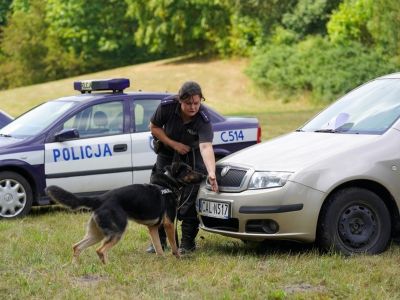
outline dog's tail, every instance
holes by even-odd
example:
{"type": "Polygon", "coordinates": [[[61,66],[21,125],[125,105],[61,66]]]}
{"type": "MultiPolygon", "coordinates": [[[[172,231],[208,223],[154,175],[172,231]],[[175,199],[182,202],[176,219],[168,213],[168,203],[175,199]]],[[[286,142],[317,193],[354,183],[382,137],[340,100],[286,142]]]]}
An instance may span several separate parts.
{"type": "Polygon", "coordinates": [[[73,209],[76,209],[80,207],[84,207],[94,209],[100,207],[102,203],[99,197],[89,197],[85,196],[79,197],[57,186],[50,186],[45,189],[46,194],[53,200],[61,204],[69,207],[73,209]]]}

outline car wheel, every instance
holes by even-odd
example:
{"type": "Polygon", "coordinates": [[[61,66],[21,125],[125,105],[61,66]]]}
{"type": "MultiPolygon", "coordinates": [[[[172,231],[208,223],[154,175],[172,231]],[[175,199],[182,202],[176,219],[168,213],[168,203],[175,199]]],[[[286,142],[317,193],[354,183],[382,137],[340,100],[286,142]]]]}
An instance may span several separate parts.
{"type": "Polygon", "coordinates": [[[26,215],[30,210],[32,206],[32,202],[33,198],[32,194],[32,190],[29,184],[25,178],[18,174],[14,172],[0,172],[0,218],[14,218],[26,215]]]}
{"type": "Polygon", "coordinates": [[[331,250],[348,255],[356,253],[361,253],[376,254],[384,251],[388,244],[391,232],[391,222],[389,212],[385,204],[379,196],[368,190],[360,188],[349,188],[337,192],[331,197],[321,211],[320,222],[317,234],[317,238],[320,246],[326,250],[331,250]]]}

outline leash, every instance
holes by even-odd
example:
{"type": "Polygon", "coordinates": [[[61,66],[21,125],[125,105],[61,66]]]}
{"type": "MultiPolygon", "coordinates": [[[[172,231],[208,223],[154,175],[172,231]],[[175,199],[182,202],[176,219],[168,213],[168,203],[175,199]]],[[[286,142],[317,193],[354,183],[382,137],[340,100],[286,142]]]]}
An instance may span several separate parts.
{"type": "MultiPolygon", "coordinates": [[[[178,218],[176,215],[175,222],[175,238],[177,247],[179,250],[179,243],[178,228],[178,218]]],[[[178,211],[177,212],[178,214],[178,211]]]]}
{"type": "MultiPolygon", "coordinates": [[[[191,190],[189,194],[183,202],[183,203],[178,206],[176,210],[176,218],[174,224],[175,222],[174,228],[175,226],[175,238],[177,247],[179,248],[179,243],[178,224],[178,217],[179,209],[185,205],[188,201],[193,192],[194,188],[194,185],[192,185],[191,190]]],[[[192,167],[194,171],[195,169],[195,153],[193,148],[191,149],[192,155],[192,167]]],[[[179,162],[180,158],[178,152],[174,151],[173,162],[179,162]]],[[[181,203],[181,200],[183,193],[180,193],[179,198],[179,202],[177,203],[181,203]]],[[[189,163],[189,157],[190,156],[186,155],[186,162],[189,163]]]]}
{"type": "MultiPolygon", "coordinates": [[[[180,204],[177,208],[177,212],[178,212],[180,208],[186,204],[190,197],[194,189],[194,185],[193,184],[191,190],[189,194],[182,204],[180,204]]],[[[180,199],[182,196],[181,194],[180,199]]]]}
{"type": "MultiPolygon", "coordinates": [[[[182,198],[182,193],[177,194],[176,190],[171,190],[168,188],[166,188],[158,184],[153,183],[153,185],[158,186],[159,190],[160,188],[161,195],[170,194],[174,194],[176,197],[179,204],[180,201],[181,196],[182,198]]],[[[178,211],[181,206],[179,206],[176,210],[176,214],[174,223],[175,231],[175,239],[176,245],[179,249],[179,245],[178,226],[178,211]]],[[[165,199],[164,200],[165,202],[165,199]]]]}

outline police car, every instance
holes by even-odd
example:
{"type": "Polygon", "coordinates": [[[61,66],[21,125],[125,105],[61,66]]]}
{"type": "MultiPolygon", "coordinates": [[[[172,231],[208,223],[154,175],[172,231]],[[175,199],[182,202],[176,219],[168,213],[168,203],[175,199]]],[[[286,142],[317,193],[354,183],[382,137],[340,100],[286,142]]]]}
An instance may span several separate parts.
{"type": "MultiPolygon", "coordinates": [[[[27,214],[33,205],[43,205],[51,203],[44,193],[45,186],[58,185],[77,194],[94,194],[134,183],[145,183],[149,181],[150,172],[156,158],[152,146],[152,138],[148,126],[150,118],[162,100],[171,95],[167,93],[123,92],[129,85],[129,79],[119,79],[82,81],[74,82],[74,88],[82,93],[74,96],[65,97],[44,103],[27,112],[0,130],[0,218],[13,218],[27,214]]],[[[238,150],[260,142],[261,132],[257,118],[225,118],[213,110],[208,108],[214,131],[214,150],[218,159],[238,150]]]]}

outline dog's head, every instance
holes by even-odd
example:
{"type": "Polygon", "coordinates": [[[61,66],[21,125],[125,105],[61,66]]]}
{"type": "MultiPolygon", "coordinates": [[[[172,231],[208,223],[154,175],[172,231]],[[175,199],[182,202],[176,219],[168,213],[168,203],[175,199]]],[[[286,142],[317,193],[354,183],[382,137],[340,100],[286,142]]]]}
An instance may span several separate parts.
{"type": "Polygon", "coordinates": [[[171,165],[166,167],[166,174],[171,177],[172,177],[178,182],[183,185],[200,183],[200,182],[206,178],[207,177],[203,174],[193,170],[188,164],[181,162],[173,162],[171,165]]]}

